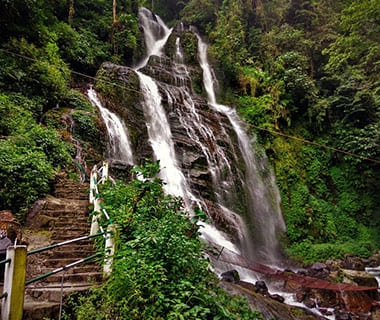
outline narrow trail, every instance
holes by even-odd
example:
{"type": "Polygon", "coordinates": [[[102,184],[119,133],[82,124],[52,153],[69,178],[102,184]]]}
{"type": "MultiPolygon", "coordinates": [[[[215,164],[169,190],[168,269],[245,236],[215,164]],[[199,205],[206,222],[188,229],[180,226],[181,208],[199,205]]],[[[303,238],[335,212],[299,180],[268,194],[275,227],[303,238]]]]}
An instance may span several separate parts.
{"type": "MultiPolygon", "coordinates": [[[[75,182],[63,175],[58,177],[55,186],[54,197],[50,196],[40,201],[40,207],[32,218],[31,226],[34,230],[29,236],[29,251],[41,245],[41,239],[44,245],[49,245],[89,234],[90,229],[89,214],[88,185],[75,182]]],[[[96,283],[101,281],[102,277],[100,266],[94,261],[89,263],[75,267],[66,271],[49,277],[41,281],[36,282],[26,287],[24,309],[24,319],[42,319],[46,317],[57,319],[61,296],[61,288],[63,284],[63,297],[73,292],[85,290],[96,283]]],[[[27,263],[27,280],[79,260],[95,253],[92,239],[70,244],[44,252],[29,256],[27,263]]]]}

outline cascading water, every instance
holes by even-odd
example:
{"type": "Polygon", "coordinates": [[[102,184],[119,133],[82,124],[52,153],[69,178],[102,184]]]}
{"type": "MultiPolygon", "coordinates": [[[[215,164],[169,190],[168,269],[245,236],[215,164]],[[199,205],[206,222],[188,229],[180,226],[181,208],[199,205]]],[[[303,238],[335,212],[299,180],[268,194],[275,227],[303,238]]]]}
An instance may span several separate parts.
{"type": "Polygon", "coordinates": [[[134,165],[134,160],[127,129],[118,116],[107,109],[108,108],[103,107],[99,99],[95,90],[91,86],[87,93],[91,103],[99,109],[102,117],[106,125],[109,139],[108,138],[110,156],[113,160],[117,160],[130,165],[134,165]]]}
{"type": "Polygon", "coordinates": [[[248,196],[251,222],[254,227],[253,235],[255,250],[253,257],[267,263],[277,264],[280,259],[280,249],[278,241],[278,236],[285,231],[285,224],[283,220],[280,208],[280,199],[278,190],[275,184],[273,173],[270,172],[269,179],[264,179],[262,176],[264,170],[268,170],[264,158],[260,160],[252,148],[252,144],[250,140],[242,127],[241,122],[235,110],[229,107],[217,103],[214,88],[214,79],[211,67],[208,62],[207,55],[208,46],[198,34],[198,52],[200,64],[203,71],[203,80],[210,106],[219,112],[226,115],[231,123],[238,137],[240,151],[243,157],[246,168],[245,179],[248,196]]]}
{"type": "MultiPolygon", "coordinates": [[[[143,105],[147,128],[150,142],[156,158],[160,160],[161,178],[166,182],[165,191],[174,195],[183,197],[188,210],[192,210],[193,204],[199,207],[203,207],[200,200],[192,193],[186,179],[178,165],[177,159],[174,148],[170,126],[161,102],[161,98],[156,81],[138,70],[144,67],[152,55],[161,55],[163,46],[164,46],[171,32],[158,17],[151,13],[147,9],[143,8],[139,12],[144,32],[147,50],[147,56],[141,64],[135,69],[140,81],[140,85],[144,98],[143,105]]],[[[239,252],[235,245],[221,232],[215,226],[201,222],[203,237],[236,252],[239,252]]]]}

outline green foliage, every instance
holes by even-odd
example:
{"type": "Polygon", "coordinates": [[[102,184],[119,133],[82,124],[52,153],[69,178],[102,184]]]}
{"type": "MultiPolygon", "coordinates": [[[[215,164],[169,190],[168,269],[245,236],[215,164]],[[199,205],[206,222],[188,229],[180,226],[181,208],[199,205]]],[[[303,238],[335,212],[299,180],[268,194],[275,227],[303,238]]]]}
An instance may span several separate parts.
{"type": "Polygon", "coordinates": [[[97,35],[90,31],[84,28],[74,29],[66,23],[61,22],[53,27],[57,44],[60,49],[62,58],[75,69],[87,73],[94,73],[103,61],[111,59],[111,47],[109,43],[99,40],[97,35]]]}
{"type": "MultiPolygon", "coordinates": [[[[380,132],[379,127],[380,106],[378,70],[379,64],[379,7],[375,1],[337,1],[333,2],[301,0],[281,1],[256,1],[253,7],[249,8],[246,1],[231,1],[225,0],[212,9],[215,17],[202,22],[212,42],[210,52],[216,57],[226,81],[232,88],[228,99],[234,103],[246,121],[254,126],[276,131],[314,141],[374,159],[379,159],[380,132]]],[[[281,194],[283,211],[287,226],[288,244],[288,253],[297,258],[312,261],[342,256],[346,252],[368,257],[371,250],[379,247],[379,209],[380,199],[375,187],[380,179],[378,165],[313,146],[304,145],[297,141],[276,136],[255,129],[274,166],[281,194]]],[[[199,5],[201,1],[190,1],[188,6],[199,5]]],[[[190,17],[195,21],[204,13],[199,11],[198,16],[190,17]]],[[[213,1],[204,1],[208,6],[213,1]]]]}
{"type": "Polygon", "coordinates": [[[241,1],[224,1],[221,9],[218,14],[216,29],[215,31],[210,33],[211,39],[213,43],[210,49],[212,55],[216,57],[223,66],[225,71],[232,77],[237,73],[241,65],[244,64],[247,57],[247,52],[245,42],[245,36],[243,16],[243,6],[241,1]]]}
{"type": "Polygon", "coordinates": [[[54,42],[50,42],[40,49],[31,44],[24,39],[20,40],[14,40],[6,46],[8,50],[37,60],[39,61],[31,61],[5,53],[0,50],[0,63],[3,67],[0,70],[0,88],[4,91],[22,92],[23,95],[33,99],[39,96],[45,108],[50,108],[55,106],[59,99],[65,95],[67,88],[69,75],[67,67],[61,59],[58,53],[58,48],[54,42]]]}
{"type": "Polygon", "coordinates": [[[221,2],[220,0],[190,0],[181,12],[182,20],[188,23],[195,25],[199,28],[201,32],[206,33],[210,32],[212,28],[215,24],[217,13],[218,8],[221,2]]]}
{"type": "Polygon", "coordinates": [[[114,256],[113,269],[111,276],[101,288],[92,289],[89,295],[79,299],[79,303],[72,305],[73,314],[66,314],[67,319],[75,317],[77,319],[199,319],[261,319],[259,314],[250,310],[247,304],[241,299],[231,297],[224,291],[216,287],[214,275],[208,270],[209,264],[202,251],[204,245],[199,239],[199,227],[191,222],[189,215],[181,211],[182,203],[181,199],[165,195],[162,187],[163,183],[156,175],[160,169],[157,162],[133,170],[141,173],[146,180],[133,180],[127,186],[118,182],[115,186],[108,184],[101,190],[107,211],[119,227],[118,248],[114,256]]]}
{"type": "Polygon", "coordinates": [[[15,214],[26,207],[30,207],[34,201],[43,196],[50,190],[49,181],[52,177],[53,173],[53,169],[45,154],[36,148],[32,149],[28,147],[18,146],[10,141],[6,140],[0,140],[0,208],[12,210],[15,214]]]}
{"type": "Polygon", "coordinates": [[[83,141],[88,142],[95,146],[101,144],[101,134],[97,125],[97,119],[94,115],[89,112],[84,111],[80,110],[76,110],[71,113],[71,116],[75,122],[74,129],[74,133],[73,131],[75,137],[80,139],[83,141]]]}

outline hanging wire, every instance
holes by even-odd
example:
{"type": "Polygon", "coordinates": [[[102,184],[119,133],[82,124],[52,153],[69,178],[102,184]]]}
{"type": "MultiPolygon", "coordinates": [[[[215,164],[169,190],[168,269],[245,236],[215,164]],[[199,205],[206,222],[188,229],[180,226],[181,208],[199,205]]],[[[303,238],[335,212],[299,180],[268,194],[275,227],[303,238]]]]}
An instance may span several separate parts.
{"type": "MultiPolygon", "coordinates": [[[[282,136],[299,141],[303,143],[309,144],[337,152],[358,158],[362,160],[369,161],[380,165],[380,160],[362,156],[351,152],[332,147],[322,144],[314,142],[301,138],[285,134],[277,131],[273,131],[268,129],[257,126],[251,124],[251,126],[257,129],[274,135],[278,135],[282,136]]],[[[131,91],[137,93],[142,94],[142,92],[138,90],[131,88],[112,82],[112,79],[106,80],[102,78],[94,77],[83,73],[68,69],[71,73],[93,80],[109,84],[120,88],[124,90],[131,91]]],[[[48,66],[53,66],[57,68],[62,69],[62,67],[56,66],[40,60],[36,59],[20,54],[1,48],[0,47],[0,51],[4,52],[9,54],[29,61],[36,62],[44,64],[48,66]]],[[[176,105],[184,106],[183,104],[176,102],[176,105]]]]}

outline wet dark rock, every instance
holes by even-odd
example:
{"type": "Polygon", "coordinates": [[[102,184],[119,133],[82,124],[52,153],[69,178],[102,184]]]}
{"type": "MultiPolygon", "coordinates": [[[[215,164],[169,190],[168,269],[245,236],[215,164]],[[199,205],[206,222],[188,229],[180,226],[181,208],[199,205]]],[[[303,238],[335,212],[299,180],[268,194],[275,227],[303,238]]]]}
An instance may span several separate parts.
{"type": "Polygon", "coordinates": [[[308,320],[325,319],[325,318],[316,316],[306,309],[290,306],[272,299],[268,296],[264,296],[256,291],[258,289],[254,285],[241,281],[237,284],[229,282],[221,282],[220,286],[227,290],[230,294],[234,295],[238,295],[247,298],[249,304],[252,310],[256,310],[260,311],[263,315],[264,319],[293,320],[308,320]]]}
{"type": "Polygon", "coordinates": [[[272,294],[274,295],[269,295],[270,298],[281,303],[283,303],[285,300],[283,297],[277,294],[272,294]]]}
{"type": "Polygon", "coordinates": [[[342,311],[340,310],[336,310],[334,313],[334,314],[336,318],[336,320],[351,320],[351,318],[349,312],[342,311]]]}
{"type": "Polygon", "coordinates": [[[343,268],[346,269],[356,270],[360,271],[364,271],[365,269],[365,265],[362,260],[361,258],[346,254],[344,258],[343,264],[343,268]]]}
{"type": "Polygon", "coordinates": [[[266,283],[263,281],[258,281],[255,283],[256,289],[257,287],[257,292],[261,294],[266,295],[268,294],[268,289],[266,283]]]}
{"type": "Polygon", "coordinates": [[[322,314],[327,315],[332,315],[333,313],[327,309],[325,308],[320,308],[318,309],[322,314]]]}
{"type": "Polygon", "coordinates": [[[238,283],[240,281],[240,277],[238,272],[235,270],[230,270],[221,274],[221,277],[223,281],[231,282],[236,283],[238,283]]]}
{"type": "Polygon", "coordinates": [[[356,284],[360,286],[371,287],[378,287],[378,284],[376,278],[371,275],[367,272],[363,271],[351,270],[344,270],[343,268],[342,273],[347,277],[353,280],[356,284]]]}
{"type": "Polygon", "coordinates": [[[316,305],[315,301],[311,300],[312,299],[308,299],[302,302],[305,304],[306,308],[307,307],[311,309],[311,308],[315,308],[316,306],[316,305]]]}

